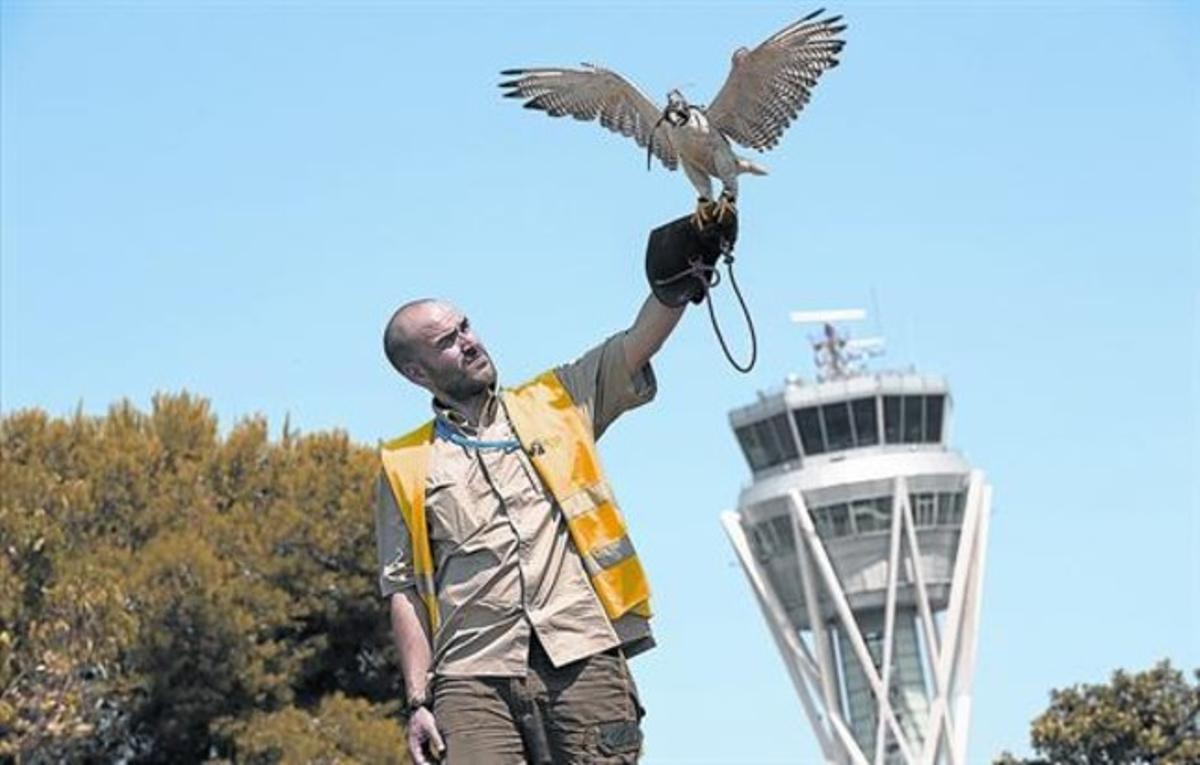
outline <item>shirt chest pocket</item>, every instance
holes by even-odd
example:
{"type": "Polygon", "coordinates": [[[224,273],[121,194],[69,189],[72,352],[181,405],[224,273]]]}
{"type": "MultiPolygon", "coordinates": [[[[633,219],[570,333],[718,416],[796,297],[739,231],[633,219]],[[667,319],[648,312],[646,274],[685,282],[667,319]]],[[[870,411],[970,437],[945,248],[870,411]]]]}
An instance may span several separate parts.
{"type": "Polygon", "coordinates": [[[426,487],[426,513],[431,541],[449,551],[465,551],[488,543],[488,532],[504,521],[500,501],[478,465],[467,465],[456,476],[432,475],[426,487]]]}
{"type": "Polygon", "coordinates": [[[426,490],[426,510],[431,540],[445,544],[447,550],[468,551],[483,545],[500,543],[511,535],[510,513],[515,519],[545,504],[545,496],[534,469],[519,452],[496,452],[482,454],[451,454],[429,474],[426,490]]]}

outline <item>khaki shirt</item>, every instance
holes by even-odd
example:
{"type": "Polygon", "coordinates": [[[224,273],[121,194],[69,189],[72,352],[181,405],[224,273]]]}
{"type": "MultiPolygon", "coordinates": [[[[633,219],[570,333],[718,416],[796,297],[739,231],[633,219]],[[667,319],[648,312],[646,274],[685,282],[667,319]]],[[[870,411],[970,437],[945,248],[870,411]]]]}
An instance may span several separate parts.
{"type": "MultiPolygon", "coordinates": [[[[526,674],[531,633],[536,635],[556,667],[624,644],[630,654],[653,645],[648,620],[631,613],[611,623],[590,583],[568,533],[566,521],[523,450],[473,449],[437,437],[433,444],[426,486],[426,516],[430,535],[441,624],[433,638],[432,673],[445,676],[522,676],[526,674]]],[[[635,372],[628,369],[624,351],[624,333],[619,333],[570,364],[556,368],[555,373],[591,425],[597,439],[620,414],[653,399],[657,386],[650,364],[635,372]]],[[[376,503],[376,524],[381,592],[385,597],[414,587],[409,534],[385,479],[381,474],[376,503]]],[[[434,402],[436,415],[473,440],[500,441],[516,438],[503,407],[493,398],[494,416],[486,427],[473,433],[457,414],[434,402]]]]}

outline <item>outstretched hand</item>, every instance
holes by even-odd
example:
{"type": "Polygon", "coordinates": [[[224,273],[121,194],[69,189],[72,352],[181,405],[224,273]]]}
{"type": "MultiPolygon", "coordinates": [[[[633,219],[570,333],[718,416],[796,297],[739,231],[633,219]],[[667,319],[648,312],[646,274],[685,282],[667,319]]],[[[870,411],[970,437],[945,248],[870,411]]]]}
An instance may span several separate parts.
{"type": "Polygon", "coordinates": [[[441,760],[445,751],[445,744],[437,727],[435,718],[432,712],[426,707],[421,707],[416,709],[409,719],[407,726],[407,737],[409,753],[412,760],[416,765],[430,765],[441,760]]]}

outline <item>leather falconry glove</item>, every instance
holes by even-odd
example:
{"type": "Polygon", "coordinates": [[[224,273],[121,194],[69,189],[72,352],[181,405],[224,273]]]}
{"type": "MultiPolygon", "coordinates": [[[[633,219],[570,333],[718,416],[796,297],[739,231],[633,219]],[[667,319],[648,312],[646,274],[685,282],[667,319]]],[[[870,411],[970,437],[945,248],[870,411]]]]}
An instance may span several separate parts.
{"type": "Polygon", "coordinates": [[[692,215],[681,217],[652,230],[649,236],[646,253],[646,273],[652,292],[659,301],[669,307],[680,307],[689,301],[699,304],[703,301],[708,290],[715,282],[715,264],[722,255],[731,252],[737,236],[738,225],[736,214],[731,211],[718,220],[711,221],[699,229],[692,215]]]}

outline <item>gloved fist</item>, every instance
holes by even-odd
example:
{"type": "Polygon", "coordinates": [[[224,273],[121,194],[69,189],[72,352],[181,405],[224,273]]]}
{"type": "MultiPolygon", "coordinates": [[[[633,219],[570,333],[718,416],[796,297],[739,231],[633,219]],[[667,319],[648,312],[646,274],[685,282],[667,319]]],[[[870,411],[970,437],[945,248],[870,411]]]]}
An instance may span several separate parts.
{"type": "Polygon", "coordinates": [[[649,236],[646,254],[646,273],[651,289],[658,300],[669,307],[679,307],[690,301],[696,303],[702,302],[712,281],[712,273],[722,253],[731,251],[736,240],[738,229],[737,213],[730,211],[717,220],[712,220],[699,227],[694,216],[684,216],[652,230],[649,236]]]}

